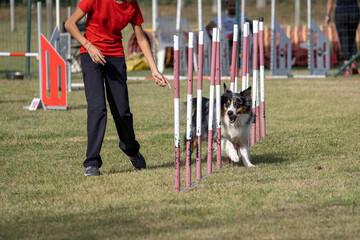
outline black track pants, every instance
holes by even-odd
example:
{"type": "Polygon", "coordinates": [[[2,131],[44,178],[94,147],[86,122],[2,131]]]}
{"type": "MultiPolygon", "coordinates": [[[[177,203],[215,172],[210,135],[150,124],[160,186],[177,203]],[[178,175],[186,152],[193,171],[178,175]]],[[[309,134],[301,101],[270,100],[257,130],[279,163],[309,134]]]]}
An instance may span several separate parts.
{"type": "Polygon", "coordinates": [[[127,156],[132,156],[138,153],[140,147],[135,138],[135,134],[133,128],[133,117],[130,111],[127,86],[126,81],[126,66],[124,57],[106,57],[106,62],[105,66],[95,64],[92,60],[88,53],[81,55],[81,60],[87,105],[87,130],[88,142],[87,146],[86,159],[83,164],[85,167],[90,166],[96,166],[101,167],[102,163],[100,152],[105,132],[107,120],[107,113],[105,97],[105,87],[106,89],[106,94],[110,109],[114,119],[119,138],[119,147],[127,156]]]}

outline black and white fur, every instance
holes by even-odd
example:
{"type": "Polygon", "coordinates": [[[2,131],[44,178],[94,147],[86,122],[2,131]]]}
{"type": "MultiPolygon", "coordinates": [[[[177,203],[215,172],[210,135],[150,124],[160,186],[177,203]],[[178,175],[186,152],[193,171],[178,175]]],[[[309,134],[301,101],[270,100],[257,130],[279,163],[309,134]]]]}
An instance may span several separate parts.
{"type": "MultiPolygon", "coordinates": [[[[252,115],[251,87],[239,93],[233,92],[227,88],[224,83],[224,92],[221,98],[221,155],[224,157],[228,157],[234,162],[239,162],[240,158],[237,150],[234,145],[239,146],[240,153],[243,162],[246,167],[251,167],[255,166],[250,161],[250,157],[248,144],[250,135],[250,130],[252,115]]],[[[209,106],[209,99],[202,97],[202,121],[201,135],[202,140],[207,141],[208,139],[208,128],[209,106]]],[[[191,148],[192,153],[196,146],[196,109],[192,117],[191,148]]],[[[215,145],[216,137],[216,131],[215,120],[213,126],[213,140],[215,145]]],[[[196,98],[193,101],[193,106],[196,106],[196,98]]],[[[214,120],[216,112],[214,108],[214,120]]]]}

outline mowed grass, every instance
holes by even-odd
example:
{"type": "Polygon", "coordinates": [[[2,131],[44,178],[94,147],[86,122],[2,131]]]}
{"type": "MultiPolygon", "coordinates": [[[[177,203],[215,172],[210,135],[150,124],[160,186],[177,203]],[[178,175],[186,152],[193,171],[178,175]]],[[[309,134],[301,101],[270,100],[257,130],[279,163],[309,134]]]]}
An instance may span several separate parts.
{"type": "MultiPolygon", "coordinates": [[[[101,177],[84,177],[82,163],[85,157],[86,145],[86,103],[83,90],[70,92],[68,96],[68,111],[38,110],[34,112],[23,110],[22,106],[30,104],[32,98],[38,97],[38,84],[37,80],[17,81],[0,81],[0,142],[0,189],[0,239],[360,239],[360,118],[359,77],[344,78],[343,77],[322,79],[287,79],[266,81],[266,103],[267,137],[256,144],[250,151],[255,168],[246,168],[241,164],[231,164],[200,181],[195,187],[178,194],[174,192],[173,90],[158,87],[151,81],[129,81],[131,109],[134,115],[134,124],[137,138],[141,145],[141,151],[147,160],[148,169],[134,172],[127,158],[118,147],[118,139],[113,121],[109,110],[107,128],[101,154],[104,162],[101,177]]],[[[182,102],[186,100],[186,81],[181,81],[182,102]]],[[[209,81],[204,82],[204,95],[208,97],[209,81]]],[[[184,136],[185,114],[182,118],[182,137],[184,136]]],[[[184,187],[185,170],[182,165],[182,186],[184,187]]]]}

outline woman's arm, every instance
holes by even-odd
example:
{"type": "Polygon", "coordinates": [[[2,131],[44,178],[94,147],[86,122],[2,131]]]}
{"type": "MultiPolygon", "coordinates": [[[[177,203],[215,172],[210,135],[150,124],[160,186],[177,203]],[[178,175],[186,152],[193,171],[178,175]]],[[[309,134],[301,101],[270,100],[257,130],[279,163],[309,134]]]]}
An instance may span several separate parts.
{"type": "Polygon", "coordinates": [[[141,25],[132,25],[137,41],[149,65],[156,83],[161,86],[163,87],[168,86],[171,90],[171,86],[167,78],[164,77],[159,71],[155,63],[149,44],[141,25]]]}
{"type": "Polygon", "coordinates": [[[326,9],[325,24],[329,25],[327,24],[329,24],[331,19],[330,16],[332,8],[333,2],[333,0],[327,0],[326,9]]]}
{"type": "Polygon", "coordinates": [[[70,34],[87,50],[94,63],[104,65],[106,61],[105,62],[105,58],[99,49],[86,39],[81,33],[78,27],[77,28],[77,24],[85,15],[85,14],[79,7],[66,22],[65,27],[70,34]]]}

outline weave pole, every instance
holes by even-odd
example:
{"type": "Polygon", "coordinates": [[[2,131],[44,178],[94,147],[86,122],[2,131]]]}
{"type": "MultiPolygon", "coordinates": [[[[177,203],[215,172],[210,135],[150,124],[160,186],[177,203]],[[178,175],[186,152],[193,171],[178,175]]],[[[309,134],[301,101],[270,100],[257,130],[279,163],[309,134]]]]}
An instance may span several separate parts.
{"type": "Polygon", "coordinates": [[[249,49],[247,48],[248,46],[249,36],[248,27],[248,23],[246,23],[244,24],[243,37],[243,44],[242,63],[242,91],[244,90],[248,87],[247,84],[247,72],[248,67],[247,65],[248,63],[247,58],[248,60],[249,49]]]}
{"type": "Polygon", "coordinates": [[[261,117],[260,115],[261,121],[261,137],[264,138],[266,134],[266,129],[265,110],[265,83],[264,78],[265,80],[264,73],[264,30],[263,23],[264,19],[260,17],[259,22],[259,42],[260,62],[260,91],[261,111],[261,117]]]}
{"type": "Polygon", "coordinates": [[[174,126],[175,124],[174,131],[175,153],[174,168],[175,166],[175,192],[180,192],[180,110],[179,89],[179,37],[178,35],[174,35],[174,126]]]}
{"type": "MultiPolygon", "coordinates": [[[[233,92],[237,92],[237,91],[238,85],[237,87],[238,81],[237,75],[238,73],[238,55],[237,57],[238,51],[238,31],[239,29],[237,24],[234,24],[233,29],[233,39],[232,52],[231,71],[231,75],[230,90],[233,92]]],[[[230,164],[231,162],[230,158],[228,156],[226,159],[226,164],[230,164]]],[[[237,145],[234,145],[235,149],[239,149],[237,145]]]]}
{"type": "Polygon", "coordinates": [[[202,178],[201,159],[201,135],[202,121],[201,123],[202,115],[202,99],[203,77],[203,60],[204,38],[204,31],[199,31],[198,55],[198,69],[197,90],[197,116],[196,127],[197,145],[196,166],[196,180],[198,181],[202,178]]]}
{"type": "Polygon", "coordinates": [[[254,43],[254,47],[253,60],[254,58],[253,65],[253,72],[254,70],[253,76],[253,80],[254,82],[254,78],[256,82],[256,91],[255,100],[256,104],[255,108],[256,118],[256,141],[260,141],[260,115],[259,110],[260,112],[259,101],[259,79],[258,60],[258,32],[259,32],[258,28],[259,22],[258,20],[254,20],[253,23],[253,27],[254,31],[253,35],[254,43]],[[255,72],[256,74],[256,78],[255,76],[255,72]]]}
{"type": "Polygon", "coordinates": [[[209,104],[209,108],[208,129],[208,139],[207,160],[207,173],[210,174],[212,173],[212,152],[213,130],[213,126],[214,104],[214,98],[216,66],[216,61],[217,51],[219,51],[219,49],[217,49],[217,29],[213,27],[212,44],[212,54],[210,81],[210,89],[209,104]]]}
{"type": "Polygon", "coordinates": [[[236,24],[234,24],[233,29],[233,40],[232,51],[231,70],[231,75],[230,90],[234,92],[235,92],[236,84],[237,86],[235,79],[237,75],[237,55],[238,37],[238,25],[236,24]]]}
{"type": "Polygon", "coordinates": [[[192,113],[192,101],[193,81],[193,59],[194,37],[194,33],[189,31],[188,57],[188,75],[187,96],[187,112],[186,133],[186,188],[189,188],[191,185],[191,143],[192,113]]]}
{"type": "Polygon", "coordinates": [[[220,54],[220,33],[221,29],[217,29],[217,34],[216,45],[217,51],[218,49],[216,56],[216,131],[217,135],[216,139],[217,155],[217,169],[221,169],[222,165],[221,160],[221,83],[220,54]]]}
{"type": "Polygon", "coordinates": [[[256,144],[254,143],[260,139],[257,138],[258,128],[258,110],[260,110],[256,107],[258,106],[257,102],[258,88],[258,56],[257,58],[258,50],[258,21],[254,19],[253,24],[253,79],[252,100],[252,110],[253,114],[252,129],[251,141],[251,145],[252,145],[256,144]]]}
{"type": "Polygon", "coordinates": [[[247,89],[250,85],[250,71],[249,73],[250,65],[250,61],[249,63],[250,55],[250,25],[251,24],[247,23],[244,25],[246,26],[248,35],[246,43],[247,54],[246,57],[246,87],[247,89]]]}

